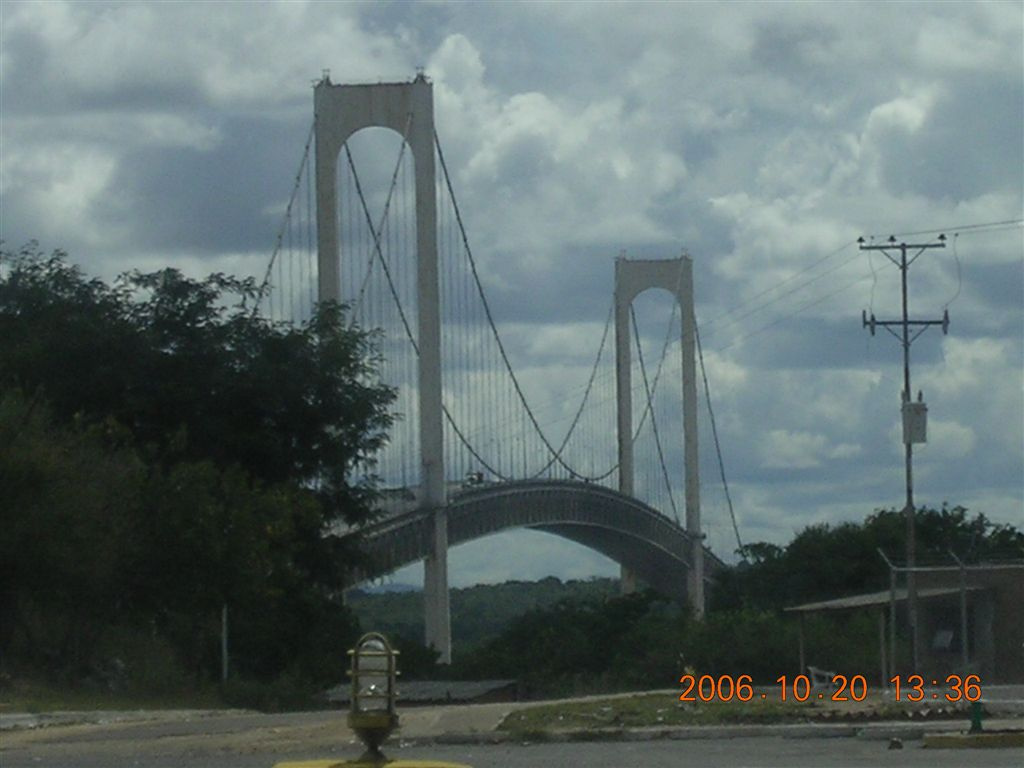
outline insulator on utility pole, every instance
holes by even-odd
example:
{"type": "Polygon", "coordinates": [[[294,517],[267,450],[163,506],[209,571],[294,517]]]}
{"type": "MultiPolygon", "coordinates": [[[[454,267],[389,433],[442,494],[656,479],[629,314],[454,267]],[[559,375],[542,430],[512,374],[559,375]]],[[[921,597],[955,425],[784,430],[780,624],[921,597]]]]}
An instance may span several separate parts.
{"type": "Polygon", "coordinates": [[[866,310],[862,310],[862,327],[866,327],[870,329],[871,336],[875,336],[875,330],[876,320],[873,312],[870,316],[870,321],[867,315],[866,310]]]}

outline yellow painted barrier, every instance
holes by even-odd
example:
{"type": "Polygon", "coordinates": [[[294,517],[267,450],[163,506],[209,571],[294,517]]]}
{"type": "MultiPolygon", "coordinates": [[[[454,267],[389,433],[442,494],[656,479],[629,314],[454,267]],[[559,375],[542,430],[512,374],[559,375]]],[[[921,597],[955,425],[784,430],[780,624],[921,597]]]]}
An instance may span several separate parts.
{"type": "Polygon", "coordinates": [[[273,768],[472,768],[464,764],[427,760],[387,760],[383,762],[373,762],[358,760],[312,760],[310,761],[286,762],[276,764],[273,768]]]}

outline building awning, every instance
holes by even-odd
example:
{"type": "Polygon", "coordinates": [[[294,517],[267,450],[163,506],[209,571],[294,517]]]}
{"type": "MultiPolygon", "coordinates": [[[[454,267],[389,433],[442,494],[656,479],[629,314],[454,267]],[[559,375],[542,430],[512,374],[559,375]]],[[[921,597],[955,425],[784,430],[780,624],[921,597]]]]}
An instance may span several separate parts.
{"type": "MultiPolygon", "coordinates": [[[[784,608],[785,612],[804,613],[849,610],[863,608],[888,606],[893,596],[889,589],[877,592],[867,593],[829,600],[809,603],[784,608]]],[[[917,589],[918,600],[926,600],[950,596],[960,595],[960,587],[929,588],[917,589]]],[[[907,589],[895,589],[895,602],[907,601],[907,589]]],[[[967,587],[966,592],[973,592],[982,591],[982,587],[967,587]]]]}

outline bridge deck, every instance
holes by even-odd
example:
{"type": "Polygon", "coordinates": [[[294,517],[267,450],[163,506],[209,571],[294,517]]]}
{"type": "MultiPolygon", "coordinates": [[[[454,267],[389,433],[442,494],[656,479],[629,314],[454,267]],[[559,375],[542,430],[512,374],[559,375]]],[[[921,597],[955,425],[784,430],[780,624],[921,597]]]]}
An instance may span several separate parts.
{"type": "MultiPolygon", "coordinates": [[[[686,599],[686,571],[689,567],[692,538],[679,524],[638,500],[599,485],[568,480],[531,480],[460,488],[447,503],[449,547],[512,528],[528,528],[560,535],[597,551],[635,571],[642,580],[673,598],[686,599]]],[[[380,575],[424,558],[430,550],[431,510],[403,508],[415,504],[415,493],[392,493],[392,513],[356,530],[347,531],[344,535],[361,537],[361,546],[374,564],[373,572],[380,575]]],[[[722,568],[722,562],[705,548],[705,577],[722,568]]],[[[353,584],[366,579],[368,574],[353,574],[353,584]]]]}

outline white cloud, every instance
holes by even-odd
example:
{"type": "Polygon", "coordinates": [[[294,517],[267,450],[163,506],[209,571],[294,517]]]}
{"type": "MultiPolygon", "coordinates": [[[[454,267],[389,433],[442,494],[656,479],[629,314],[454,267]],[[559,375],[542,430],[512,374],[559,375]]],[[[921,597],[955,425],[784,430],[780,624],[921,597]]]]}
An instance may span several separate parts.
{"type": "Polygon", "coordinates": [[[939,459],[943,460],[962,459],[969,457],[974,450],[977,442],[975,431],[971,428],[950,420],[946,420],[935,418],[929,418],[927,441],[920,450],[922,456],[932,460],[939,459]]]}
{"type": "Polygon", "coordinates": [[[827,440],[824,435],[805,432],[776,429],[769,431],[761,441],[762,466],[769,469],[807,469],[821,466],[823,454],[827,445],[827,440]]]}
{"type": "Polygon", "coordinates": [[[57,242],[64,231],[74,230],[81,239],[93,247],[102,247],[109,242],[111,233],[103,231],[92,215],[93,206],[102,194],[116,167],[116,159],[105,149],[79,144],[72,140],[65,142],[54,142],[24,151],[4,152],[3,172],[0,176],[0,189],[6,198],[19,198],[27,216],[32,215],[37,239],[57,242]]]}
{"type": "Polygon", "coordinates": [[[999,383],[991,378],[994,371],[1001,368],[1006,361],[1014,359],[1015,351],[1012,347],[1013,342],[988,338],[972,339],[959,339],[954,335],[943,339],[942,343],[946,364],[941,376],[932,383],[932,387],[944,396],[962,395],[968,393],[979,395],[984,391],[991,394],[990,385],[999,383]]]}

